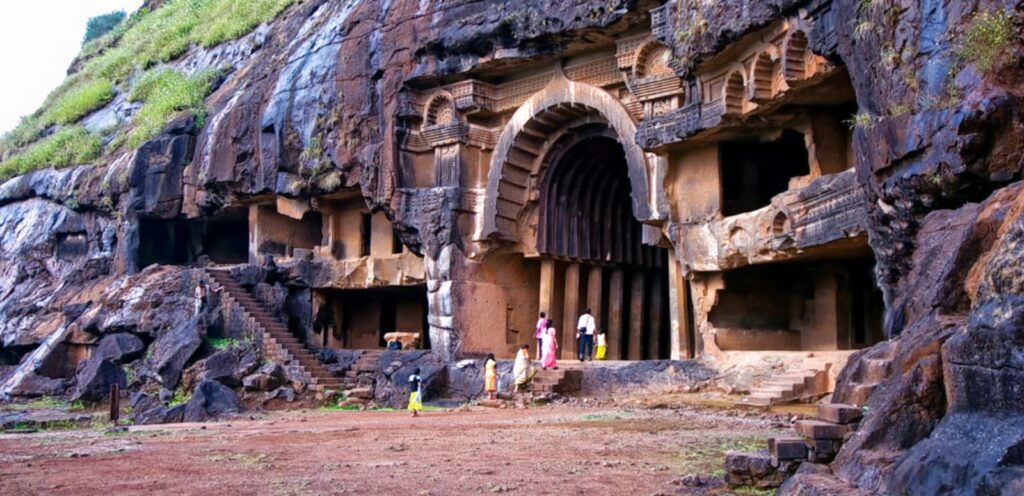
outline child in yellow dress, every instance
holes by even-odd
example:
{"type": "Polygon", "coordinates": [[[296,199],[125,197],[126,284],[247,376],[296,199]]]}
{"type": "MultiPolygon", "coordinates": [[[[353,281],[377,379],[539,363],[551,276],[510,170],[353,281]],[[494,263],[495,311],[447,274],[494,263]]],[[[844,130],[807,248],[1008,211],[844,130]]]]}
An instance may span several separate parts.
{"type": "Polygon", "coordinates": [[[497,389],[496,360],[493,353],[489,353],[484,361],[485,379],[485,390],[487,393],[489,399],[493,400],[497,389]]]}
{"type": "Polygon", "coordinates": [[[604,360],[606,356],[607,347],[606,342],[606,336],[604,330],[599,330],[597,337],[596,356],[594,357],[598,360],[604,360]]]}
{"type": "Polygon", "coordinates": [[[408,410],[412,412],[412,417],[418,417],[418,413],[422,408],[422,380],[420,376],[420,369],[416,368],[412,375],[411,374],[408,381],[409,383],[411,392],[408,406],[408,410]]]}

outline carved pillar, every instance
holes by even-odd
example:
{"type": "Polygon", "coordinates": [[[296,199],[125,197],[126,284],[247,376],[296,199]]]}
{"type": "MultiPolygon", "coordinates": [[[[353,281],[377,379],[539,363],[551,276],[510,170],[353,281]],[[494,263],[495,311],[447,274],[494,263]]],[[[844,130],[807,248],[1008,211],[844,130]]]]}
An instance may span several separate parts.
{"type": "Polygon", "coordinates": [[[592,314],[595,318],[596,324],[599,328],[606,324],[600,321],[602,296],[602,267],[598,266],[591,266],[589,270],[588,274],[586,307],[592,309],[592,314]]]}
{"type": "Polygon", "coordinates": [[[645,277],[643,273],[636,273],[632,278],[630,296],[630,320],[628,344],[628,359],[633,360],[639,360],[642,356],[641,341],[644,325],[645,318],[644,313],[645,303],[644,299],[645,287],[645,277]]]}
{"type": "Polygon", "coordinates": [[[680,265],[674,256],[669,256],[669,281],[668,285],[670,320],[670,358],[676,360],[694,357],[694,350],[690,348],[690,333],[694,331],[688,327],[689,303],[686,288],[687,283],[682,276],[680,265]]]}
{"type": "Polygon", "coordinates": [[[616,269],[611,272],[609,283],[608,314],[608,320],[606,340],[607,342],[607,355],[608,359],[613,360],[621,359],[621,348],[623,317],[624,289],[623,270],[616,269]]]}
{"type": "Polygon", "coordinates": [[[554,320],[552,310],[554,307],[555,261],[550,259],[545,259],[541,261],[539,296],[539,311],[546,313],[550,319],[554,320]]]}
{"type": "Polygon", "coordinates": [[[443,146],[439,146],[434,149],[435,155],[435,185],[439,187],[454,187],[459,186],[461,173],[461,145],[457,143],[443,146]]]}
{"type": "Polygon", "coordinates": [[[656,359],[660,357],[660,338],[662,326],[663,312],[663,283],[661,277],[654,276],[649,278],[650,282],[648,330],[648,359],[656,359]]]}
{"type": "Polygon", "coordinates": [[[570,359],[576,357],[577,349],[577,342],[575,337],[576,329],[576,321],[579,315],[580,275],[580,265],[576,263],[567,264],[565,272],[565,281],[563,315],[563,324],[561,328],[561,358],[570,359]]]}

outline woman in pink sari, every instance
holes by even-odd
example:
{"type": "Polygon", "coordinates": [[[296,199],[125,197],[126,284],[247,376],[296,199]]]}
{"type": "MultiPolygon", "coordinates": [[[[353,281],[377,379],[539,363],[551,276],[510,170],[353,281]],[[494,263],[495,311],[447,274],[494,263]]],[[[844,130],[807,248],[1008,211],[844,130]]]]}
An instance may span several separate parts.
{"type": "Polygon", "coordinates": [[[556,335],[556,330],[553,326],[554,322],[550,318],[547,322],[547,326],[543,333],[542,338],[543,353],[542,354],[542,367],[545,371],[548,368],[557,369],[556,357],[558,345],[556,335]]]}

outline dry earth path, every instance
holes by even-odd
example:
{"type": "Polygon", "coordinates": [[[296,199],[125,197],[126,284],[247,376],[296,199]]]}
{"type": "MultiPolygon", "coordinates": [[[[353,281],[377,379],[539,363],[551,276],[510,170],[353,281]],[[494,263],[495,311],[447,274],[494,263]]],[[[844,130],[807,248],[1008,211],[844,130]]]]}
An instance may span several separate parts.
{"type": "Polygon", "coordinates": [[[733,411],[690,407],[663,409],[620,407],[591,408],[560,406],[527,409],[482,409],[427,413],[413,420],[404,412],[375,411],[293,412],[269,414],[255,420],[246,419],[207,424],[137,427],[121,434],[95,430],[62,431],[0,435],[0,494],[8,496],[27,494],[69,495],[194,494],[393,494],[416,495],[513,493],[518,494],[674,494],[681,474],[720,472],[724,450],[760,447],[768,436],[786,431],[778,421],[733,411]]]}

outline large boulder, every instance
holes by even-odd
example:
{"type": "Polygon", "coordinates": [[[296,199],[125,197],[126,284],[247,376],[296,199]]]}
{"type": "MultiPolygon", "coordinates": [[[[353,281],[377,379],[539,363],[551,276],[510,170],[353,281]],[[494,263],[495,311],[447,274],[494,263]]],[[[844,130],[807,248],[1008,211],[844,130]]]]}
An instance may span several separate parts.
{"type": "Polygon", "coordinates": [[[258,356],[252,348],[241,346],[233,346],[219,351],[206,358],[197,362],[184,373],[182,379],[182,384],[185,389],[191,389],[197,384],[205,380],[215,380],[229,387],[234,388],[241,386],[244,378],[258,367],[258,356]]]}
{"type": "Polygon", "coordinates": [[[278,363],[269,363],[259,368],[256,372],[245,377],[241,383],[246,391],[268,391],[281,387],[285,382],[285,374],[283,369],[278,363]]]}
{"type": "Polygon", "coordinates": [[[184,410],[183,420],[187,422],[200,422],[221,417],[228,414],[237,413],[242,410],[241,402],[233,390],[214,380],[204,380],[196,386],[191,397],[184,410]]]}
{"type": "Polygon", "coordinates": [[[374,400],[377,404],[398,407],[404,406],[408,400],[409,393],[408,378],[416,369],[420,369],[425,399],[440,397],[446,391],[448,382],[447,371],[447,364],[438,356],[428,351],[422,350],[408,352],[388,351],[383,353],[378,360],[379,371],[376,377],[374,392],[374,400]]]}
{"type": "Polygon", "coordinates": [[[66,379],[46,377],[35,373],[28,373],[17,386],[10,391],[10,395],[21,397],[58,396],[63,395],[70,385],[70,381],[66,379]]]}
{"type": "Polygon", "coordinates": [[[137,336],[127,333],[118,333],[104,336],[93,353],[93,358],[108,359],[115,363],[120,364],[128,363],[142,356],[145,347],[143,342],[137,336]]]}
{"type": "Polygon", "coordinates": [[[153,353],[150,361],[151,367],[156,373],[163,387],[174,390],[180,382],[182,370],[188,361],[201,346],[203,337],[197,317],[180,322],[170,329],[160,334],[151,346],[153,353]]]}
{"type": "Polygon", "coordinates": [[[108,359],[100,358],[91,358],[83,363],[76,375],[75,380],[76,384],[71,396],[71,400],[80,400],[96,402],[103,401],[109,398],[111,386],[117,384],[122,390],[126,385],[126,375],[122,368],[108,359]]]}
{"type": "Polygon", "coordinates": [[[182,404],[174,406],[167,406],[158,398],[142,393],[134,393],[131,399],[131,417],[133,422],[138,425],[172,423],[182,422],[187,404],[182,404]]]}

